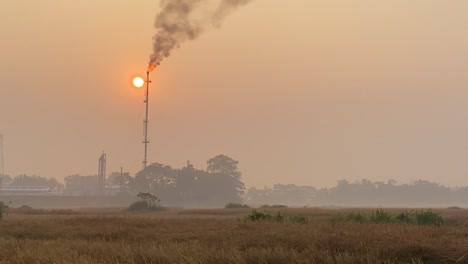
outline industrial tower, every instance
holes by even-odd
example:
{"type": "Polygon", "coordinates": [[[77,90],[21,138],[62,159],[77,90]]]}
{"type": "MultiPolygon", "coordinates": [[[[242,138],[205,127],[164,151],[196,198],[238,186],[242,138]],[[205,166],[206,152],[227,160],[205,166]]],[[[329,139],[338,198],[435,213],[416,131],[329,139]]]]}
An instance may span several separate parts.
{"type": "Polygon", "coordinates": [[[145,99],[144,104],[145,102],[146,111],[144,123],[144,142],[143,140],[144,146],[144,153],[143,168],[144,170],[147,166],[147,151],[148,147],[147,146],[149,142],[148,137],[148,125],[149,121],[148,116],[149,101],[148,103],[149,97],[149,85],[151,82],[149,79],[149,75],[150,71],[148,69],[147,73],[146,82],[146,88],[145,99]]]}
{"type": "Polygon", "coordinates": [[[105,185],[106,167],[106,154],[103,152],[99,159],[98,172],[98,194],[100,195],[104,195],[105,193],[105,185]]]}

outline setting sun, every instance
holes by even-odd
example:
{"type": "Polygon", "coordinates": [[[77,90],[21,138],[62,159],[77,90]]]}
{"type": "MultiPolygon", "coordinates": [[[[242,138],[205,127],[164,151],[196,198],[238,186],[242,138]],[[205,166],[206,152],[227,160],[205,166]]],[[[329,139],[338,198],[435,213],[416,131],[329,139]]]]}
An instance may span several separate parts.
{"type": "Polygon", "coordinates": [[[143,78],[139,77],[135,77],[133,80],[133,85],[138,88],[140,88],[144,85],[145,81],[143,78]]]}

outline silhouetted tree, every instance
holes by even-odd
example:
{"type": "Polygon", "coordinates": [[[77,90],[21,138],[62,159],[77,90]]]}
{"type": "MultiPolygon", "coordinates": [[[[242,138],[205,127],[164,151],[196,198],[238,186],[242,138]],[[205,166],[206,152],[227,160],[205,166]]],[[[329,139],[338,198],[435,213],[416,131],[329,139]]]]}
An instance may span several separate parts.
{"type": "Polygon", "coordinates": [[[237,187],[237,180],[225,174],[217,173],[211,173],[205,172],[197,176],[196,183],[194,188],[199,199],[206,202],[211,202],[223,205],[230,202],[242,202],[242,197],[240,197],[237,187]]]}
{"type": "Polygon", "coordinates": [[[76,195],[93,195],[97,194],[98,188],[97,184],[98,182],[98,177],[97,175],[91,176],[83,176],[76,174],[72,175],[70,175],[65,178],[65,192],[69,194],[76,195]]]}
{"type": "Polygon", "coordinates": [[[133,190],[135,187],[135,179],[131,176],[129,172],[123,172],[125,173],[117,172],[112,172],[107,178],[105,183],[109,186],[119,186],[122,190],[133,190]]]}
{"type": "Polygon", "coordinates": [[[203,176],[206,172],[205,171],[196,169],[192,164],[188,163],[187,166],[182,168],[175,171],[176,177],[176,188],[181,200],[196,200],[200,196],[198,192],[198,187],[199,183],[198,179],[203,176]]]}
{"type": "Polygon", "coordinates": [[[174,170],[169,166],[157,163],[152,163],[143,170],[137,173],[135,179],[135,183],[137,188],[139,192],[147,192],[156,193],[157,195],[162,197],[163,194],[173,191],[176,185],[176,176],[174,170]]]}
{"type": "Polygon", "coordinates": [[[231,177],[233,179],[236,189],[237,195],[242,196],[245,190],[245,186],[241,179],[241,173],[238,168],[238,164],[239,162],[227,156],[222,154],[212,158],[207,161],[207,173],[214,173],[231,177]]]}

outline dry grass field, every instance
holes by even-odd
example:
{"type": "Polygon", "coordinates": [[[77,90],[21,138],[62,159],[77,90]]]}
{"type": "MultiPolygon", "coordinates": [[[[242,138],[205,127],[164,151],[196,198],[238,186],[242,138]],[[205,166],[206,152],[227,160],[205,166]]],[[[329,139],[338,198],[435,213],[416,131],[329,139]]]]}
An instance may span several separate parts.
{"type": "Polygon", "coordinates": [[[252,209],[213,209],[187,210],[175,209],[164,212],[135,214],[114,210],[97,211],[85,210],[77,211],[59,210],[54,211],[38,210],[12,210],[8,216],[0,222],[0,263],[244,263],[338,263],[468,263],[468,210],[440,210],[446,221],[443,226],[421,226],[410,224],[383,224],[344,222],[335,223],[329,220],[334,215],[345,212],[367,210],[309,209],[283,209],[288,214],[305,216],[311,219],[306,224],[268,221],[251,222],[243,220],[252,209]]]}

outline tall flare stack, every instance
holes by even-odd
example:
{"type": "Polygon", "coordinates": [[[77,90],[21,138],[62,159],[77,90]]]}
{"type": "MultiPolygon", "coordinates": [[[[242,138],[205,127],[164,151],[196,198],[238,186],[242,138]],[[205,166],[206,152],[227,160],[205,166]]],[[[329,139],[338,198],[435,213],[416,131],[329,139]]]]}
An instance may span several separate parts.
{"type": "Polygon", "coordinates": [[[152,67],[150,63],[147,72],[146,81],[146,85],[145,100],[144,100],[146,112],[145,110],[145,118],[143,122],[144,128],[144,138],[143,142],[144,146],[144,158],[142,164],[143,162],[143,168],[144,170],[147,166],[147,156],[149,140],[148,139],[148,125],[149,121],[148,117],[149,109],[149,85],[151,81],[150,81],[149,77],[150,71],[154,70],[155,67],[152,67]]]}
{"type": "Polygon", "coordinates": [[[145,110],[144,131],[144,139],[143,144],[144,142],[144,158],[142,164],[143,162],[143,168],[144,170],[147,166],[148,161],[147,160],[148,146],[149,142],[148,137],[148,125],[149,121],[148,117],[149,109],[149,83],[150,85],[151,81],[149,78],[149,74],[160,64],[158,63],[151,63],[150,61],[147,71],[146,82],[145,80],[146,84],[145,101],[144,99],[145,106],[145,110]]]}
{"type": "Polygon", "coordinates": [[[149,73],[153,71],[159,64],[160,63],[149,63],[148,70],[147,68],[147,73],[149,73]]]}
{"type": "Polygon", "coordinates": [[[151,82],[148,75],[159,66],[163,59],[169,57],[173,49],[177,48],[184,42],[188,40],[194,40],[209,26],[219,27],[224,18],[237,8],[252,1],[253,0],[217,0],[217,7],[210,13],[198,12],[211,3],[209,0],[160,0],[161,12],[157,14],[154,24],[156,32],[153,38],[153,50],[151,54],[147,71],[146,82],[145,102],[146,111],[144,123],[144,152],[143,169],[147,168],[147,156],[149,140],[148,139],[148,125],[149,121],[148,117],[149,105],[149,85],[151,82]],[[203,19],[195,18],[197,13],[205,14],[203,19]]]}

